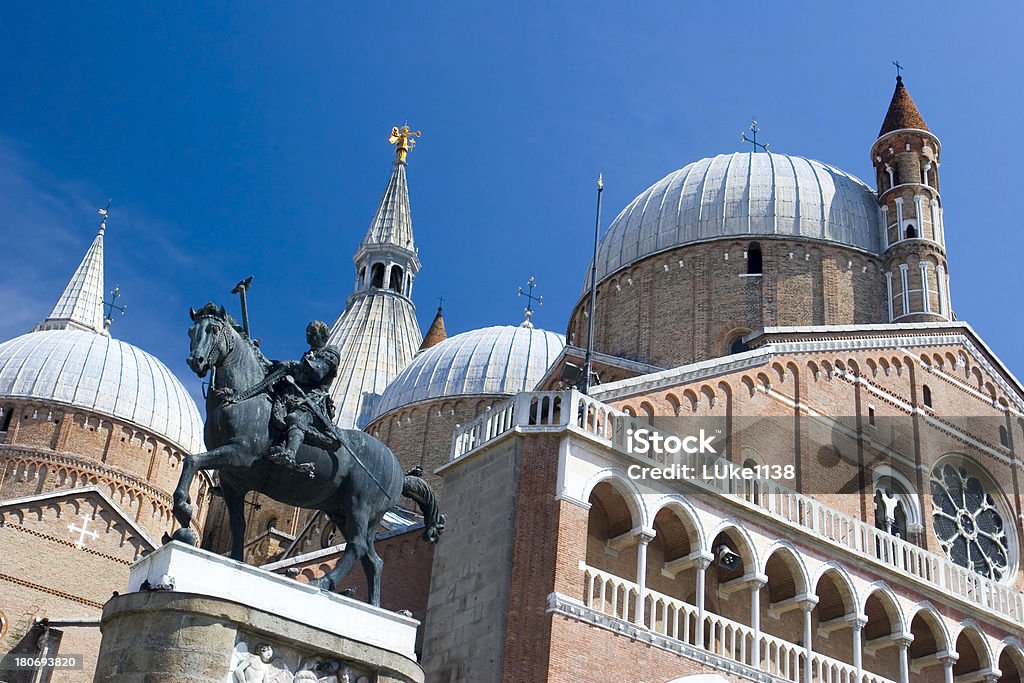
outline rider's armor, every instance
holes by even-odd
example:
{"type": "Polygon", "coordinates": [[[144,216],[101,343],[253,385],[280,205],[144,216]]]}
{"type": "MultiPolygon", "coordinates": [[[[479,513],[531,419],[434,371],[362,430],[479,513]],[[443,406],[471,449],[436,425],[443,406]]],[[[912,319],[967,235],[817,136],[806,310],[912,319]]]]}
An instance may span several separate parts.
{"type": "Polygon", "coordinates": [[[276,462],[295,466],[295,453],[304,442],[330,450],[338,448],[340,444],[333,432],[334,405],[329,392],[340,362],[340,354],[336,346],[313,346],[300,361],[286,361],[277,367],[285,366],[288,377],[276,383],[272,391],[273,402],[272,425],[286,433],[284,442],[272,449],[269,457],[276,462]]]}

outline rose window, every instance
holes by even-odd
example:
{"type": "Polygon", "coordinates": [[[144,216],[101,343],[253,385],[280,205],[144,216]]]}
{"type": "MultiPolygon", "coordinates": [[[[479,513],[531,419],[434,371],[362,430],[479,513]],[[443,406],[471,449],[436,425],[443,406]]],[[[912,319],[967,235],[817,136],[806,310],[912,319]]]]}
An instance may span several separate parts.
{"type": "Polygon", "coordinates": [[[1008,541],[1002,516],[992,496],[979,479],[960,465],[946,464],[933,472],[931,483],[934,529],[942,549],[953,562],[992,579],[999,580],[1005,576],[1009,566],[1008,541]]]}

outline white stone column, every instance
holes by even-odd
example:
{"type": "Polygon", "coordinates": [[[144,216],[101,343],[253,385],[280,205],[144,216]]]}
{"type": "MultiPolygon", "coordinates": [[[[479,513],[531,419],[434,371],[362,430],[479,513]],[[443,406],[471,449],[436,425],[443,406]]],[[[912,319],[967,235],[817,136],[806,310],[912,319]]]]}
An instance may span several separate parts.
{"type": "Polygon", "coordinates": [[[889,319],[890,323],[894,320],[893,298],[893,273],[889,271],[885,273],[887,296],[887,304],[889,319]]]}
{"type": "Polygon", "coordinates": [[[863,679],[863,654],[862,635],[863,629],[866,624],[866,618],[859,616],[855,616],[851,622],[852,632],[854,666],[855,668],[855,683],[861,683],[863,679]]]}
{"type": "Polygon", "coordinates": [[[812,683],[813,632],[812,623],[812,616],[813,610],[818,601],[818,596],[807,596],[801,603],[801,609],[803,613],[803,642],[805,649],[805,664],[803,674],[803,683],[812,683]]]}
{"type": "Polygon", "coordinates": [[[924,238],[923,223],[923,196],[919,194],[914,196],[914,203],[917,226],[918,237],[924,238]]]}
{"type": "Polygon", "coordinates": [[[695,638],[695,643],[697,647],[704,648],[705,609],[705,589],[706,571],[712,559],[708,557],[702,557],[697,559],[696,564],[696,596],[697,618],[695,638]]]}
{"type": "Polygon", "coordinates": [[[944,670],[944,683],[954,683],[953,667],[958,658],[958,655],[946,655],[939,658],[944,670]]]}
{"type": "Polygon", "coordinates": [[[930,209],[933,235],[933,239],[944,246],[944,240],[941,234],[938,216],[938,202],[935,198],[930,201],[930,209]]]}
{"type": "Polygon", "coordinates": [[[383,282],[381,288],[386,290],[390,289],[391,273],[394,264],[388,263],[385,269],[383,282]]]}
{"type": "Polygon", "coordinates": [[[636,582],[638,587],[637,604],[635,608],[634,620],[639,626],[644,626],[646,587],[647,555],[648,544],[655,536],[654,530],[641,530],[638,534],[637,539],[638,543],[637,548],[637,578],[636,582]]]}
{"type": "Polygon", "coordinates": [[[889,227],[888,210],[888,206],[882,205],[880,208],[880,219],[882,227],[882,232],[883,250],[888,248],[889,244],[888,231],[889,227]]]}
{"type": "Polygon", "coordinates": [[[909,268],[908,264],[904,263],[899,265],[902,288],[902,298],[903,310],[902,315],[908,315],[911,311],[910,306],[909,283],[909,268]]]}
{"type": "Polygon", "coordinates": [[[944,290],[945,274],[944,268],[941,265],[936,267],[936,285],[938,298],[939,310],[940,315],[947,317],[947,304],[944,290]]]}
{"type": "Polygon", "coordinates": [[[904,201],[902,197],[896,197],[894,201],[895,201],[897,216],[897,231],[898,239],[901,240],[905,238],[904,226],[903,221],[904,221],[903,212],[903,203],[904,201]]]}
{"type": "Polygon", "coordinates": [[[761,634],[760,623],[760,591],[766,585],[767,581],[765,577],[756,577],[750,580],[751,592],[751,625],[753,632],[753,640],[751,652],[751,664],[755,669],[760,669],[760,638],[761,634]]]}
{"type": "Polygon", "coordinates": [[[951,304],[949,288],[949,277],[948,273],[944,273],[944,276],[941,285],[943,288],[946,303],[947,315],[946,317],[951,319],[952,317],[951,304]]]}
{"type": "Polygon", "coordinates": [[[928,284],[927,265],[927,261],[920,261],[919,264],[922,292],[923,310],[926,313],[931,312],[930,299],[930,294],[928,284]]]}
{"type": "Polygon", "coordinates": [[[897,638],[895,642],[898,649],[899,663],[899,683],[910,683],[909,664],[909,648],[913,639],[912,635],[907,634],[897,638]]]}

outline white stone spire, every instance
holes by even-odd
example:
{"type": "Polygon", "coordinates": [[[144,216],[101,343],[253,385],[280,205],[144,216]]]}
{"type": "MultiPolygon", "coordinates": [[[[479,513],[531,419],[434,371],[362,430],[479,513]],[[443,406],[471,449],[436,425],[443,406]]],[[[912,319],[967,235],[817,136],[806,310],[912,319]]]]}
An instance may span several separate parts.
{"type": "Polygon", "coordinates": [[[392,245],[415,253],[413,238],[411,215],[408,193],[405,162],[396,161],[392,175],[366,235],[361,244],[361,249],[379,245],[392,245]]]}
{"type": "Polygon", "coordinates": [[[84,330],[106,335],[102,312],[104,285],[104,272],[103,241],[108,211],[100,209],[101,224],[97,234],[78,267],[47,318],[36,326],[32,331],[66,329],[84,330]]]}
{"type": "Polygon", "coordinates": [[[406,174],[406,154],[412,145],[411,132],[404,128],[392,133],[392,142],[399,142],[392,174],[366,234],[354,258],[357,276],[353,293],[349,296],[345,309],[333,325],[328,343],[338,348],[340,355],[339,370],[331,391],[337,410],[335,421],[341,428],[362,428],[368,422],[376,400],[396,375],[412,360],[422,340],[411,296],[413,282],[420,266],[414,243],[406,174]]]}

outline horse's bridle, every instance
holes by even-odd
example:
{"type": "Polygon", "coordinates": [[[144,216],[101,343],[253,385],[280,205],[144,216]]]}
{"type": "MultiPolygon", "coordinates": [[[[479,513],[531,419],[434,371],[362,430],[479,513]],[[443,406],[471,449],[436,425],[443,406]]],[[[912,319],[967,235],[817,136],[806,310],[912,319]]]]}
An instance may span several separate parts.
{"type": "MultiPolygon", "coordinates": [[[[208,315],[197,316],[194,323],[198,324],[199,320],[210,319],[220,324],[211,343],[211,347],[215,347],[220,340],[225,328],[231,324],[227,321],[217,316],[206,314],[208,315]]],[[[234,352],[235,347],[231,342],[230,336],[224,340],[225,346],[225,356],[229,355],[234,352]]],[[[210,363],[210,368],[215,371],[213,363],[210,363]]],[[[222,359],[218,358],[218,361],[222,359]]],[[[211,385],[212,387],[212,378],[211,385]]]]}

